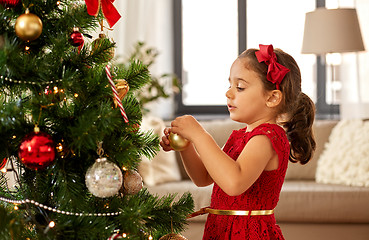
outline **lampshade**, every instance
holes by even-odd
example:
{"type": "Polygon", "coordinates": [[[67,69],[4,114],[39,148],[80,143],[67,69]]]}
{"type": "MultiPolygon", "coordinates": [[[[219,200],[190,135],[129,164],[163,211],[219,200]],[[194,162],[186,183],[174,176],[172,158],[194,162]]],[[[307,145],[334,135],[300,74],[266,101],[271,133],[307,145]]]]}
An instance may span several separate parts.
{"type": "Polygon", "coordinates": [[[335,9],[317,8],[315,11],[306,13],[303,43],[302,48],[302,53],[320,54],[331,53],[356,52],[365,50],[362,38],[358,19],[356,9],[344,8],[335,9]]]}

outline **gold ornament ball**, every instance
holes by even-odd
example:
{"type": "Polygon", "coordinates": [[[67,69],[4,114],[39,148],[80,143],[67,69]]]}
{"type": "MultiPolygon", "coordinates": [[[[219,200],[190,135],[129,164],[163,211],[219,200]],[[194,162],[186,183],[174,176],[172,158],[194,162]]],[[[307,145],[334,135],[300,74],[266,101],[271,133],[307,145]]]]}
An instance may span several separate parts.
{"type": "Polygon", "coordinates": [[[159,240],[188,240],[187,238],[179,234],[170,233],[170,234],[165,235],[160,238],[159,240]]]}
{"type": "Polygon", "coordinates": [[[36,15],[31,13],[30,14],[27,8],[26,12],[18,17],[15,24],[15,32],[18,37],[25,41],[31,41],[36,39],[41,35],[43,26],[41,19],[36,15]]]}
{"type": "MultiPolygon", "coordinates": [[[[96,51],[102,44],[106,45],[110,44],[110,42],[109,38],[107,38],[105,34],[99,34],[99,38],[95,39],[91,44],[92,48],[92,52],[96,51]]],[[[110,52],[104,60],[106,62],[107,62],[113,59],[115,55],[115,51],[114,47],[113,47],[108,50],[110,52]]]]}
{"type": "Polygon", "coordinates": [[[170,145],[175,151],[182,151],[187,148],[188,144],[189,146],[189,141],[186,139],[177,134],[171,132],[169,135],[169,139],[170,145]]]}

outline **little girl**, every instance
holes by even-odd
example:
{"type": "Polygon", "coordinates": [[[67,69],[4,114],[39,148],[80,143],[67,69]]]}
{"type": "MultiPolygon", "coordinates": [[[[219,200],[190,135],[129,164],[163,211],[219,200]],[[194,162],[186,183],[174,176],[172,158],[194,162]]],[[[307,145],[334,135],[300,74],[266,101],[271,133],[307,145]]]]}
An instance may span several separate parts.
{"type": "Polygon", "coordinates": [[[260,49],[249,49],[242,53],[234,62],[231,67],[229,80],[230,86],[226,93],[228,109],[232,120],[247,124],[245,128],[233,131],[223,149],[219,148],[214,140],[193,117],[188,115],[176,118],[171,124],[171,128],[166,128],[160,144],[165,151],[173,150],[169,144],[168,136],[170,132],[176,133],[189,140],[191,144],[184,150],[180,152],[186,171],[194,183],[198,186],[205,186],[214,183],[210,207],[201,209],[198,214],[209,213],[205,227],[203,239],[207,240],[214,239],[222,240],[227,239],[237,240],[252,239],[285,239],[274,217],[274,208],[276,207],[288,164],[288,160],[305,164],[309,161],[315,149],[315,143],[312,131],[312,126],[315,114],[314,104],[308,96],[301,92],[301,77],[299,68],[293,57],[279,49],[274,50],[272,45],[259,45],[260,49]]]}

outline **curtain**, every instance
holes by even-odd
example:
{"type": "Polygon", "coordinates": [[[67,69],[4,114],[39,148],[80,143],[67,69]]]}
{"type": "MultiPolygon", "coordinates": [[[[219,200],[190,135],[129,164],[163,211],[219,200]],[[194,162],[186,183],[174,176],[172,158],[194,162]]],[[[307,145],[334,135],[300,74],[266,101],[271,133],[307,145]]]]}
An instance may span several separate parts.
{"type": "Polygon", "coordinates": [[[341,115],[341,119],[369,119],[369,67],[369,54],[368,50],[369,44],[369,30],[366,26],[369,22],[369,2],[365,0],[356,0],[356,7],[360,24],[362,36],[366,50],[363,52],[342,54],[342,64],[340,67],[340,76],[342,83],[340,110],[341,115]]]}
{"type": "MultiPolygon", "coordinates": [[[[133,51],[135,44],[139,41],[144,42],[147,47],[153,47],[157,49],[159,53],[154,64],[149,69],[151,74],[155,76],[159,76],[164,73],[174,73],[174,68],[173,39],[172,0],[121,0],[113,2],[120,13],[122,17],[115,26],[112,37],[117,44],[117,48],[115,54],[118,62],[124,61],[133,51]]],[[[173,99],[161,99],[156,102],[149,104],[150,114],[162,118],[171,118],[174,112],[173,99]]]]}
{"type": "Polygon", "coordinates": [[[342,89],[341,102],[340,107],[341,119],[369,119],[369,97],[368,93],[369,87],[369,73],[367,67],[369,63],[369,58],[368,54],[352,53],[354,54],[346,54],[342,57],[343,60],[340,73],[342,81],[342,89]]]}

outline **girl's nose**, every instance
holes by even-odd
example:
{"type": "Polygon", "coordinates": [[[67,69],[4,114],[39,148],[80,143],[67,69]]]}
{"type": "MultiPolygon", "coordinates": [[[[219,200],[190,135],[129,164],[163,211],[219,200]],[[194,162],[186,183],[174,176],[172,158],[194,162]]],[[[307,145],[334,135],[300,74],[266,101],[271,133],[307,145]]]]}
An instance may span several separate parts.
{"type": "Polygon", "coordinates": [[[225,94],[227,98],[232,98],[233,95],[232,90],[230,87],[226,92],[226,94],[225,94]]]}

